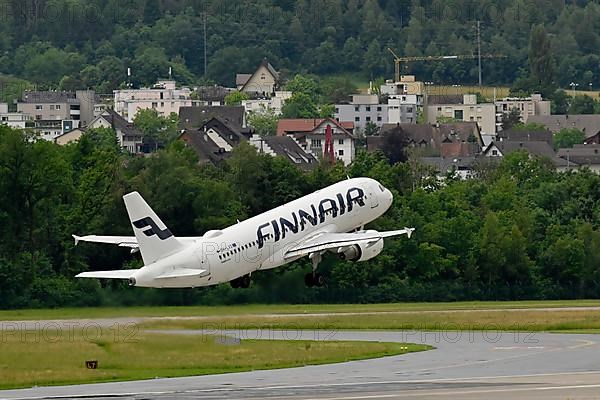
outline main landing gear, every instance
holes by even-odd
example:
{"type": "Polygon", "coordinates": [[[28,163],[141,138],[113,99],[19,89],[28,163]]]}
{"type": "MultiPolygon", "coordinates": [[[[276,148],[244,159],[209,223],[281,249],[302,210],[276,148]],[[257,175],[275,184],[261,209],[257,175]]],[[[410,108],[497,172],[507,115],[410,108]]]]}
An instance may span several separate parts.
{"type": "Polygon", "coordinates": [[[322,258],[321,252],[310,253],[309,258],[312,262],[312,273],[305,274],[305,282],[306,286],[311,287],[321,287],[325,285],[325,279],[320,273],[316,272],[317,267],[322,258]]]}
{"type": "Polygon", "coordinates": [[[244,289],[249,287],[251,282],[251,278],[249,274],[237,278],[231,281],[230,282],[231,287],[234,288],[244,288],[244,289]]]}

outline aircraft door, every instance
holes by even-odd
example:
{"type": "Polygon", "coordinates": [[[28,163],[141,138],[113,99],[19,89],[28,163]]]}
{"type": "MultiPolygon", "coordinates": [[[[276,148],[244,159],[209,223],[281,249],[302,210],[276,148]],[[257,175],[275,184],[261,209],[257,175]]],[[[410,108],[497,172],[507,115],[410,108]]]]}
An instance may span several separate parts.
{"type": "Polygon", "coordinates": [[[369,188],[369,199],[370,205],[372,209],[378,207],[379,205],[379,199],[376,191],[370,185],[369,188]]]}

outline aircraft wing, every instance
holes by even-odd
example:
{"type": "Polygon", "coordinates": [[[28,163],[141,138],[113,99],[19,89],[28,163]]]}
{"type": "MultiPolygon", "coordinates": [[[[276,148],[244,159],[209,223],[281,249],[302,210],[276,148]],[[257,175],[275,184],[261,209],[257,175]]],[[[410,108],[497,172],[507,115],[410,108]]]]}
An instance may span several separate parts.
{"type": "Polygon", "coordinates": [[[313,237],[293,247],[285,253],[285,258],[291,258],[310,254],[311,253],[357,244],[360,242],[375,242],[383,238],[393,236],[405,234],[410,238],[415,228],[405,228],[400,230],[379,232],[373,230],[348,233],[323,233],[313,237]]]}
{"type": "Polygon", "coordinates": [[[128,279],[136,272],[140,269],[127,269],[125,270],[119,270],[99,271],[95,271],[83,272],[75,276],[78,278],[94,278],[117,279],[128,279]]]}
{"type": "Polygon", "coordinates": [[[135,236],[110,236],[90,235],[82,236],[72,235],[75,241],[76,246],[80,241],[101,243],[116,244],[121,247],[138,248],[138,244],[135,236]]]}

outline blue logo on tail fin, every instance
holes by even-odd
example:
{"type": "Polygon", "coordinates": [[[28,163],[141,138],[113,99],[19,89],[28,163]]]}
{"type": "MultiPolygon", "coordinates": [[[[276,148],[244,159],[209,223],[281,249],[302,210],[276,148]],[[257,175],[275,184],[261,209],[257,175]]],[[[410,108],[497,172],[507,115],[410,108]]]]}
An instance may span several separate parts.
{"type": "Polygon", "coordinates": [[[151,217],[146,217],[132,222],[135,227],[141,229],[147,227],[151,227],[148,229],[142,232],[147,236],[157,235],[159,239],[164,240],[174,235],[171,232],[168,228],[161,230],[153,220],[151,217]]]}

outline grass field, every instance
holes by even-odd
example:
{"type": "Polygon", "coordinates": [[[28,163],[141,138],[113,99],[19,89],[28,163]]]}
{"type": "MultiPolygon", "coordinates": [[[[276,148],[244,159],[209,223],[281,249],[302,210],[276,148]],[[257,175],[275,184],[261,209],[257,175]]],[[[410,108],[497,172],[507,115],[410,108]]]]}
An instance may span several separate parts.
{"type": "Polygon", "coordinates": [[[600,310],[560,310],[504,310],[438,311],[398,312],[382,312],[357,315],[353,314],[296,315],[292,316],[280,315],[252,315],[148,320],[140,324],[141,329],[245,329],[249,328],[272,329],[343,329],[422,330],[487,330],[572,332],[579,330],[600,329],[600,310]]]}
{"type": "Polygon", "coordinates": [[[178,317],[231,316],[238,316],[264,314],[303,314],[326,313],[375,312],[432,311],[461,310],[487,310],[520,308],[524,309],[531,308],[591,307],[600,307],[600,300],[575,300],[571,301],[556,301],[466,302],[420,303],[351,304],[310,304],[288,305],[246,305],[224,306],[191,306],[169,307],[109,307],[87,308],[38,309],[26,310],[0,310],[0,321],[55,319],[104,318],[125,317],[178,317]]]}
{"type": "Polygon", "coordinates": [[[138,332],[134,335],[125,335],[109,330],[84,332],[80,330],[64,331],[22,331],[3,336],[0,342],[0,389],[46,385],[68,384],[184,376],[278,368],[329,363],[370,358],[427,350],[428,346],[396,343],[323,341],[316,342],[302,341],[244,340],[238,345],[226,345],[216,343],[213,336],[179,336],[143,333],[138,332]],[[85,360],[98,360],[98,369],[86,369],[85,360]]]}

